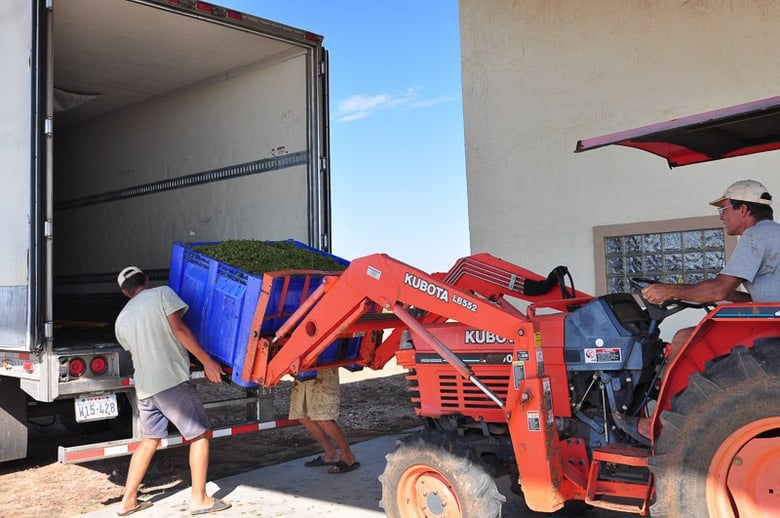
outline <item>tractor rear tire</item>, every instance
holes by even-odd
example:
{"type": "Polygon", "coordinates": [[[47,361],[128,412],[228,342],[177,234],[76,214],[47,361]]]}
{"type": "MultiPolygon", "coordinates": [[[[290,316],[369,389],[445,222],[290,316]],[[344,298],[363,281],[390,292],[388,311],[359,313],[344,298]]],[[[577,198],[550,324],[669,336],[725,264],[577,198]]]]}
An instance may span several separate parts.
{"type": "Polygon", "coordinates": [[[662,431],[655,445],[655,455],[649,460],[655,483],[656,497],[651,509],[652,517],[690,517],[713,518],[759,516],[770,516],[779,511],[774,487],[777,467],[780,463],[780,338],[758,340],[752,350],[738,345],[729,355],[711,362],[702,374],[696,373],[689,378],[689,385],[673,402],[672,409],[661,414],[662,431]]]}
{"type": "Polygon", "coordinates": [[[379,478],[382,485],[382,497],[380,504],[389,518],[439,517],[444,518],[499,518],[505,498],[499,491],[488,466],[472,456],[471,450],[452,441],[446,433],[423,431],[399,442],[395,451],[386,455],[386,468],[379,478]]]}

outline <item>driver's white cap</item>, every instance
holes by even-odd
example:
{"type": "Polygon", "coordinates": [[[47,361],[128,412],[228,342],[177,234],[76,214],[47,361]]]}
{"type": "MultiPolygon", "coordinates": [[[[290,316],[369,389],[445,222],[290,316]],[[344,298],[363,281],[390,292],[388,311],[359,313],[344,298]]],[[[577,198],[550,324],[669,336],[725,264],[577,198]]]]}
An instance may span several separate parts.
{"type": "Polygon", "coordinates": [[[143,274],[143,271],[139,268],[135,266],[128,266],[121,271],[118,275],[117,282],[121,289],[126,280],[133,276],[137,274],[143,274]]]}
{"type": "Polygon", "coordinates": [[[715,206],[721,206],[726,200],[730,199],[767,205],[771,205],[772,196],[768,192],[765,186],[757,181],[748,179],[735,182],[727,188],[723,195],[709,204],[715,206]]]}

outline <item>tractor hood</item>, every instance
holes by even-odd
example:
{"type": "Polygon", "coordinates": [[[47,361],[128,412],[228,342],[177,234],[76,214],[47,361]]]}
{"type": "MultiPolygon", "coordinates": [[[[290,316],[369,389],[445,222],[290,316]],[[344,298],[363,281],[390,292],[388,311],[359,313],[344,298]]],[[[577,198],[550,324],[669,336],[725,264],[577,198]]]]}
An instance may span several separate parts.
{"type": "Polygon", "coordinates": [[[780,149],[780,96],[743,104],[611,134],[577,141],[575,153],[614,144],[642,149],[667,159],[670,169],[674,167],[780,149]]]}

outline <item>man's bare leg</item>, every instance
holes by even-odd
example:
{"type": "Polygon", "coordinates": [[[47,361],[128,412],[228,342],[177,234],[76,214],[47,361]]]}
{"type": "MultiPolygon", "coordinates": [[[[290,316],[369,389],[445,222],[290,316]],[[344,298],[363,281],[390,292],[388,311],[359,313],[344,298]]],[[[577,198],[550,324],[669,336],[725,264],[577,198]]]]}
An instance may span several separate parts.
{"type": "Polygon", "coordinates": [[[675,334],[671,342],[670,341],[669,363],[679,354],[683,346],[687,341],[693,332],[695,328],[689,327],[678,330],[675,334]]]}
{"type": "Polygon", "coordinates": [[[209,459],[209,439],[205,433],[196,438],[190,443],[189,460],[191,476],[191,509],[210,508],[214,503],[214,499],[206,496],[206,483],[209,459]]]}
{"type": "Polygon", "coordinates": [[[329,438],[329,435],[321,424],[327,421],[315,421],[305,418],[298,421],[312,436],[319,444],[323,451],[323,455],[322,457],[325,462],[337,462],[340,458],[339,452],[329,438]]]}
{"type": "Polygon", "coordinates": [[[339,460],[348,465],[353,465],[356,459],[342,430],[335,420],[316,421],[327,436],[335,442],[341,453],[339,460]]]}
{"type": "MultiPolygon", "coordinates": [[[[678,330],[674,335],[669,347],[669,355],[667,360],[667,364],[671,363],[679,354],[687,340],[689,339],[695,328],[691,327],[678,330]]],[[[637,421],[637,432],[645,437],[650,438],[651,434],[650,426],[651,418],[649,417],[640,417],[637,421]]]]}
{"type": "Polygon", "coordinates": [[[123,513],[135,508],[138,504],[138,490],[153,457],[162,439],[144,438],[132,455],[128,470],[124,494],[118,512],[123,513]]]}

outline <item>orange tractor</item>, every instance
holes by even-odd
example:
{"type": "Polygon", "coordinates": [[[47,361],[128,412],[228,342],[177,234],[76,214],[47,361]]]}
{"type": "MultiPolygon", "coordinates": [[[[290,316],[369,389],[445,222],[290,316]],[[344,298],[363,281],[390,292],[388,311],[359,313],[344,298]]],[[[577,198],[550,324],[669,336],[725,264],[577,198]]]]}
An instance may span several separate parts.
{"type": "MultiPolygon", "coordinates": [[[[551,513],[576,500],[600,508],[646,515],[676,517],[751,517],[780,515],[780,303],[705,305],[706,313],[680,354],[669,362],[658,328],[666,316],[696,305],[676,299],[657,306],[644,301],[637,291],[594,297],[576,290],[566,267],[557,267],[546,277],[484,253],[461,258],[447,273],[428,274],[380,253],[354,260],[342,273],[329,275],[271,337],[255,332],[249,341],[242,379],[273,387],[286,373],[296,374],[319,367],[357,364],[378,369],[393,357],[408,370],[410,399],[423,423],[422,429],[399,443],[382,474],[382,507],[390,517],[499,517],[504,499],[494,480],[509,473],[531,510],[551,513]],[[614,425],[613,411],[652,418],[651,447],[640,445],[614,425]],[[335,342],[360,337],[359,351],[348,358],[333,356],[323,362],[321,354],[335,342]]],[[[613,144],[635,146],[666,157],[672,166],[780,148],[780,97],[727,110],[579,142],[578,151],[613,144]]],[[[266,310],[258,307],[253,328],[261,329],[266,310]]],[[[634,278],[636,285],[653,280],[634,278]]]]}

